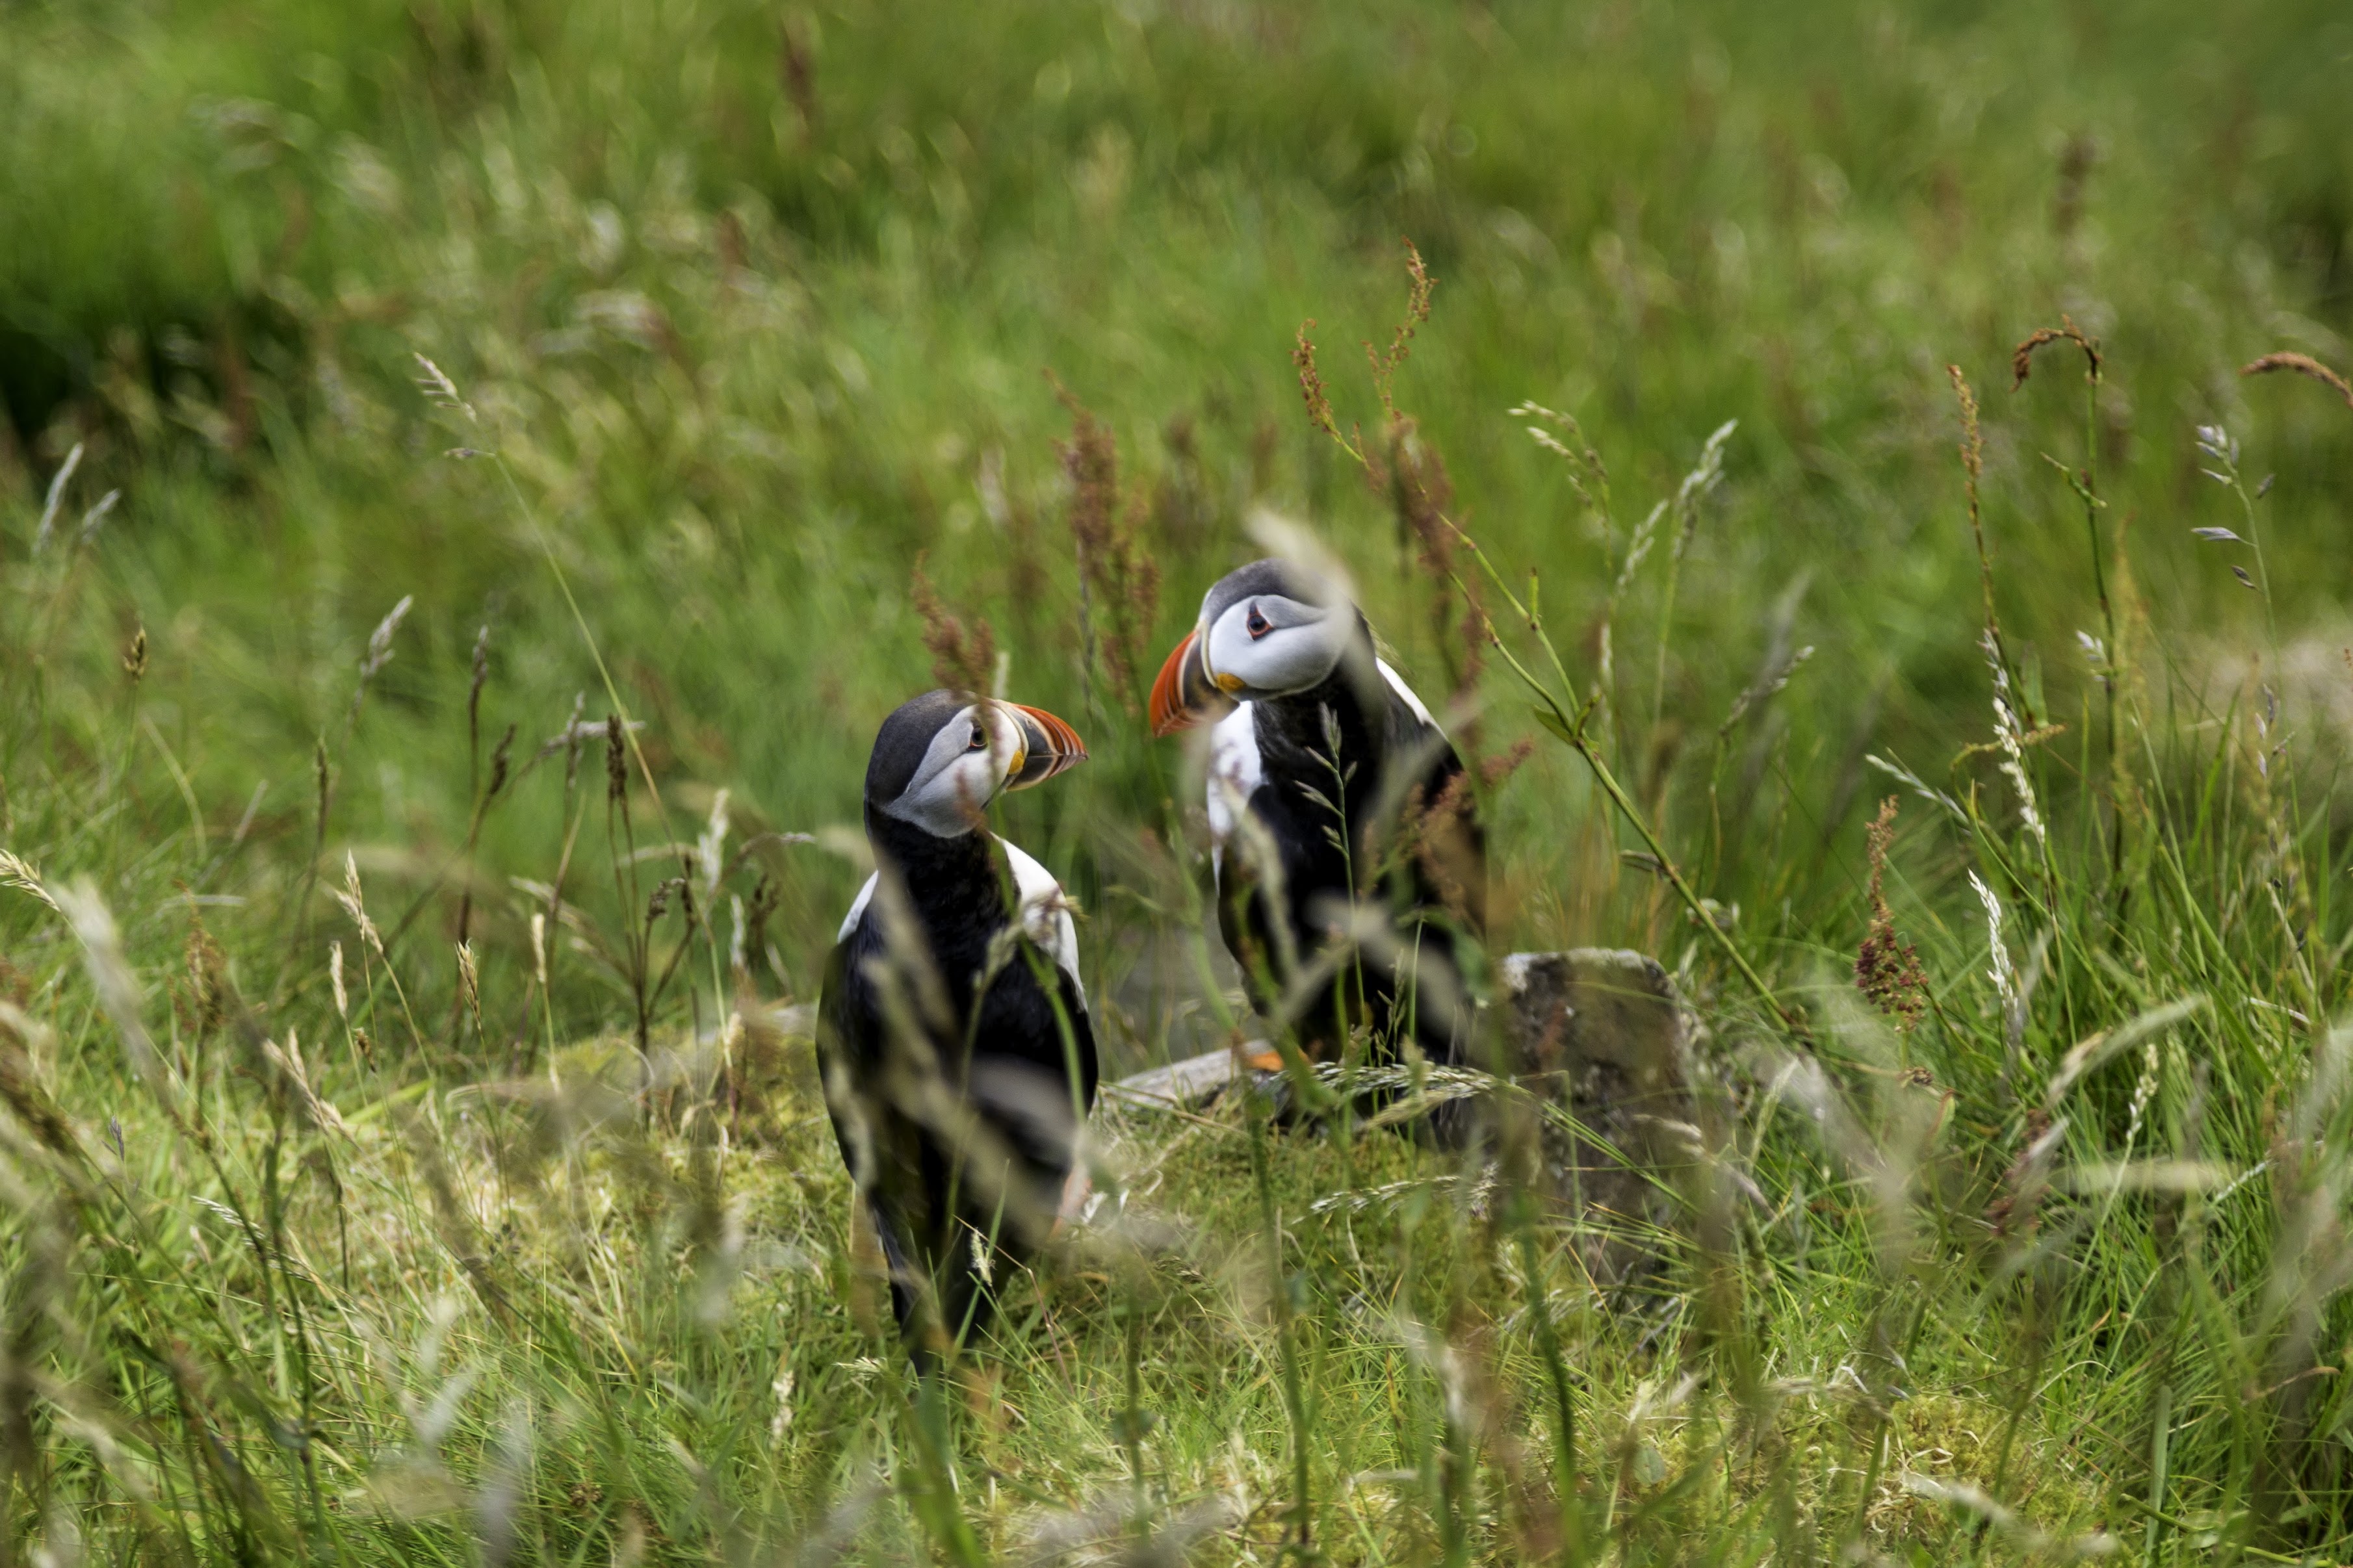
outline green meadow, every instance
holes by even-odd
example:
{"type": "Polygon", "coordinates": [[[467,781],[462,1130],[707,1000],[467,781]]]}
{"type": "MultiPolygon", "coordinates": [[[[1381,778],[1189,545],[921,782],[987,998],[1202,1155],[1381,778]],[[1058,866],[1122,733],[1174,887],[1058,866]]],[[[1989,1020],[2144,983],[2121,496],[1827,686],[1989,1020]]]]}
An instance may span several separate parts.
{"type": "Polygon", "coordinates": [[[2353,589],[2344,543],[2353,486],[2353,15],[2317,2],[1428,5],[1176,0],[955,6],[691,0],[0,0],[0,1564],[851,1563],[2322,1563],[2353,1557],[2352,910],[2353,589]],[[1199,759],[1143,721],[1151,678],[1223,572],[1302,536],[1344,564],[1388,651],[1474,763],[1492,858],[1492,951],[1633,947],[1660,960],[1690,1007],[1694,1150],[1643,1224],[1562,1203],[1525,1159],[1538,1095],[1507,1083],[1467,1150],[1395,1131],[1275,1127],[1241,1095],[1177,1116],[1106,1102],[1092,1126],[1099,1208],[1060,1240],[952,1376],[918,1384],[859,1255],[807,1029],[824,960],[866,867],[858,801],[875,725],[906,696],[959,678],[1067,717],[1092,760],[996,814],[1071,889],[1108,1076],[1219,1047],[1246,1018],[1207,910],[1199,759]],[[1620,1279],[1589,1268],[1603,1233],[1644,1261],[1620,1279]]]}

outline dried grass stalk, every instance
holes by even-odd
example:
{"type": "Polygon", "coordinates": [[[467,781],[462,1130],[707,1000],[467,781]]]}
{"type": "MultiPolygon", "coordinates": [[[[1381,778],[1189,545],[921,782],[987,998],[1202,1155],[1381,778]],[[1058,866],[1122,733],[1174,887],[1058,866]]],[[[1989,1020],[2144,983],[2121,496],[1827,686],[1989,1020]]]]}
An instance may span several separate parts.
{"type": "Polygon", "coordinates": [[[1898,797],[1888,796],[1868,831],[1870,928],[1858,951],[1853,974],[1857,987],[1905,1031],[1916,1025],[1927,1008],[1928,983],[1913,946],[1898,936],[1883,890],[1883,877],[1898,810],[1898,797]]]}
{"type": "Polygon", "coordinates": [[[54,910],[59,910],[59,906],[37,871],[31,865],[11,851],[0,848],[0,884],[29,893],[54,910]]]}
{"type": "Polygon", "coordinates": [[[1160,581],[1158,564],[1144,538],[1150,498],[1141,489],[1124,497],[1120,486],[1116,441],[1109,429],[1057,382],[1057,394],[1074,419],[1071,439],[1059,447],[1063,468],[1072,486],[1068,521],[1075,550],[1080,580],[1082,628],[1090,666],[1099,659],[1123,710],[1134,716],[1142,712],[1144,681],[1149,679],[1146,647],[1156,614],[1160,581]]]}
{"type": "Polygon", "coordinates": [[[934,680],[939,686],[971,695],[987,694],[997,655],[996,635],[987,619],[975,613],[968,623],[947,605],[925,571],[928,552],[919,552],[911,574],[911,595],[923,625],[922,638],[932,658],[934,680]]]}

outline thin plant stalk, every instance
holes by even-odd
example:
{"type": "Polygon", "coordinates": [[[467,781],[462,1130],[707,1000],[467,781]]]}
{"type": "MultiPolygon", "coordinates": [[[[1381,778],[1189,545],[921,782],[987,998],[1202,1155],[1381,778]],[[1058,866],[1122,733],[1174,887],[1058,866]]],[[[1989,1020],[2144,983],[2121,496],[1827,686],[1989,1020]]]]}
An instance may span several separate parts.
{"type": "MultiPolygon", "coordinates": [[[[1623,820],[1634,830],[1688,911],[1709,934],[1742,980],[1782,1026],[1796,1028],[1797,1020],[1690,886],[1662,842],[1592,743],[1584,721],[1590,705],[1572,717],[1567,706],[1509,649],[1489,623],[1489,640],[1540,703],[1535,713],[1541,724],[1577,752],[1623,820]]],[[[1564,668],[1556,646],[1504,581],[1482,549],[1458,527],[1454,531],[1543,647],[1556,669],[1564,668]]]]}

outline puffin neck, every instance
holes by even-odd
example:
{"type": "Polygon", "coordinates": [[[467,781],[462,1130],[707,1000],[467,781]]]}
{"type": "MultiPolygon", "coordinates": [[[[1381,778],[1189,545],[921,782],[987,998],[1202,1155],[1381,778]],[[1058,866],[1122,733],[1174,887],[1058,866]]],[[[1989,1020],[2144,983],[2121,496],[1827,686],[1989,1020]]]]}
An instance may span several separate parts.
{"type": "Polygon", "coordinates": [[[1360,778],[1377,774],[1388,727],[1383,710],[1366,704],[1383,702],[1369,635],[1360,629],[1358,644],[1320,684],[1304,691],[1253,701],[1261,752],[1270,758],[1289,752],[1320,771],[1327,750],[1324,715],[1327,709],[1337,722],[1343,763],[1358,763],[1360,778]],[[1366,691],[1351,673],[1354,666],[1371,678],[1374,689],[1366,691]]]}
{"type": "Polygon", "coordinates": [[[1002,898],[992,856],[993,837],[984,825],[953,837],[942,837],[882,812],[870,803],[863,808],[867,836],[879,858],[887,860],[897,869],[919,913],[928,913],[935,910],[973,910],[982,897],[995,903],[1002,898]]]}

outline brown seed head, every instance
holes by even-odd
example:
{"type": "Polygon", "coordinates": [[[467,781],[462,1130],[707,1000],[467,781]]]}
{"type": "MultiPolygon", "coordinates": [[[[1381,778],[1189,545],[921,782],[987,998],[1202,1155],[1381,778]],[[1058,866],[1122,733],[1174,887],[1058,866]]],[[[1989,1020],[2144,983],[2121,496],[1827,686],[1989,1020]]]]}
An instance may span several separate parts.
{"type": "Polygon", "coordinates": [[[1883,876],[1898,809],[1896,797],[1886,798],[1868,832],[1870,926],[1855,958],[1854,974],[1857,987],[1905,1031],[1917,1024],[1926,1009],[1927,982],[1913,946],[1898,937],[1883,891],[1883,876]]]}
{"type": "Polygon", "coordinates": [[[938,685],[971,695],[987,692],[996,658],[995,635],[987,619],[975,614],[970,625],[949,609],[924,571],[928,552],[919,552],[912,571],[911,594],[923,625],[922,640],[932,657],[934,679],[938,685]]]}
{"type": "Polygon", "coordinates": [[[1391,389],[1395,375],[1409,356],[1411,341],[1419,326],[1428,321],[1434,283],[1410,237],[1403,240],[1409,279],[1408,311],[1394,331],[1391,342],[1386,352],[1377,350],[1369,341],[1363,344],[1385,412],[1392,421],[1398,417],[1391,389]]]}
{"type": "Polygon", "coordinates": [[[1399,828],[1401,842],[1439,896],[1441,904],[1465,927],[1473,931],[1483,929],[1484,892],[1471,818],[1474,808],[1468,772],[1457,772],[1433,798],[1418,784],[1409,794],[1399,828]]]}
{"type": "Polygon", "coordinates": [[[1056,379],[1056,395],[1073,417],[1071,439],[1057,446],[1061,465],[1073,488],[1068,520],[1071,531],[1082,552],[1099,551],[1109,542],[1118,501],[1117,448],[1113,435],[1056,379]]]}
{"type": "Polygon", "coordinates": [[[2241,367],[2241,375],[2256,375],[2280,371],[2289,371],[2320,382],[2334,390],[2349,406],[2353,406],[2353,385],[2345,377],[2307,354],[2284,350],[2263,355],[2241,367]]]}
{"type": "Polygon", "coordinates": [[[1535,742],[1532,738],[1522,737],[1504,754],[1487,759],[1481,766],[1482,784],[1491,791],[1506,782],[1534,753],[1535,742]]]}
{"type": "Polygon", "coordinates": [[[1138,672],[1156,613],[1160,577],[1158,563],[1143,532],[1151,514],[1149,498],[1140,488],[1122,497],[1115,437],[1058,381],[1057,395],[1073,416],[1072,433],[1058,449],[1072,490],[1068,519],[1081,578],[1082,630],[1090,660],[1098,657],[1124,710],[1141,712],[1138,672]]]}
{"type": "Polygon", "coordinates": [[[517,732],[516,724],[510,722],[494,750],[489,784],[485,799],[497,795],[508,779],[512,747],[517,732]]]}
{"type": "Polygon", "coordinates": [[[1961,409],[1963,437],[1959,450],[1967,471],[1973,483],[1981,477],[1983,461],[1983,446],[1978,403],[1971,388],[1958,364],[1947,364],[1947,370],[1957,395],[1961,409]]]}
{"type": "Polygon", "coordinates": [[[226,955],[199,919],[195,917],[192,904],[185,956],[192,1005],[189,1021],[194,1033],[201,1035],[219,1026],[227,1015],[229,986],[226,955]]]}
{"type": "Polygon", "coordinates": [[[2036,351],[2048,344],[2063,341],[2073,342],[2084,352],[2087,360],[2087,375],[2094,384],[2099,380],[2102,362],[2096,343],[2079,330],[2070,317],[2063,316],[2061,327],[2038,329],[2017,345],[2012,353],[2013,391],[2025,384],[2031,373],[2032,358],[2036,351]]]}
{"type": "Polygon", "coordinates": [[[1308,333],[1317,322],[1312,317],[1303,321],[1296,334],[1293,356],[1309,420],[1314,427],[1336,439],[1338,434],[1324,384],[1316,364],[1314,345],[1308,333]]]}
{"type": "Polygon", "coordinates": [[[1367,477],[1385,487],[1401,537],[1413,542],[1419,572],[1434,588],[1430,609],[1433,637],[1455,690],[1474,686],[1483,668],[1487,642],[1480,632],[1475,584],[1463,584],[1457,571],[1456,545],[1461,536],[1447,514],[1453,500],[1451,479],[1440,452],[1421,438],[1416,421],[1399,413],[1388,419],[1387,461],[1378,460],[1371,450],[1366,451],[1367,477]]]}
{"type": "Polygon", "coordinates": [[[2032,1152],[2036,1144],[2051,1128],[2051,1116],[2039,1105],[2027,1109],[2021,1150],[2003,1177],[1999,1195],[1986,1207],[1985,1217],[1997,1235],[2005,1238],[2031,1233],[2037,1228],[2042,1184],[2036,1179],[2032,1152]]]}
{"type": "Polygon", "coordinates": [[[624,752],[625,738],[623,722],[618,713],[609,715],[607,722],[606,754],[609,802],[618,803],[625,799],[628,787],[627,765],[624,752]]]}
{"type": "Polygon", "coordinates": [[[1414,542],[1422,571],[1442,582],[1453,570],[1455,536],[1444,515],[1453,498],[1450,477],[1439,451],[1420,440],[1417,425],[1410,417],[1401,416],[1392,424],[1388,470],[1392,504],[1402,529],[1414,542]]]}
{"type": "Polygon", "coordinates": [[[135,632],[122,658],[121,666],[134,684],[142,679],[148,664],[148,637],[142,626],[135,632]]]}

